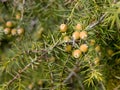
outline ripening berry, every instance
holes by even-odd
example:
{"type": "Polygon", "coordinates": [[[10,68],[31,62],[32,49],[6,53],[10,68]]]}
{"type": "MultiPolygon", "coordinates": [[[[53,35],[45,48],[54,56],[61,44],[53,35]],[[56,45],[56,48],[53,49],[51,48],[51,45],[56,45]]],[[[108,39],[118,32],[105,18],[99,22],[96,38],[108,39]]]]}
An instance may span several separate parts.
{"type": "Polygon", "coordinates": [[[101,49],[99,45],[98,44],[95,48],[95,50],[96,52],[100,52],[101,49]]]}
{"type": "Polygon", "coordinates": [[[28,88],[31,90],[33,89],[34,85],[33,83],[32,83],[28,85],[28,88]]]}
{"type": "Polygon", "coordinates": [[[120,64],[120,59],[116,59],[115,62],[116,64],[120,64]]]}
{"type": "Polygon", "coordinates": [[[60,32],[64,33],[65,32],[67,31],[67,25],[65,24],[61,24],[60,27],[60,32]]]}
{"type": "Polygon", "coordinates": [[[21,18],[21,14],[19,13],[16,14],[16,19],[19,20],[21,18]]]}
{"type": "Polygon", "coordinates": [[[86,44],[82,44],[80,47],[81,52],[85,52],[84,53],[88,51],[88,45],[86,44]]]}
{"type": "Polygon", "coordinates": [[[24,29],[23,28],[19,28],[17,31],[18,36],[19,35],[22,35],[24,33],[24,29]]]}
{"type": "Polygon", "coordinates": [[[12,29],[11,31],[11,35],[15,36],[17,34],[17,30],[16,29],[12,29]]]}
{"type": "Polygon", "coordinates": [[[43,81],[41,80],[39,80],[38,83],[38,85],[42,86],[43,85],[43,81]]]}
{"type": "Polygon", "coordinates": [[[64,36],[63,40],[65,41],[63,42],[69,42],[70,40],[69,36],[64,36]]]}
{"type": "Polygon", "coordinates": [[[82,31],[81,33],[80,31],[79,37],[80,35],[80,39],[86,39],[87,37],[87,32],[86,31],[82,31]]]}
{"type": "Polygon", "coordinates": [[[75,30],[82,30],[82,25],[81,24],[77,24],[75,27],[75,30]]]}
{"type": "Polygon", "coordinates": [[[72,54],[74,58],[79,58],[82,54],[82,52],[78,49],[77,49],[73,51],[72,54]]]}
{"type": "Polygon", "coordinates": [[[12,21],[7,21],[6,23],[6,27],[10,27],[9,28],[13,27],[13,25],[12,21]]]}
{"type": "Polygon", "coordinates": [[[94,60],[94,64],[97,65],[101,64],[100,63],[100,58],[98,57],[97,56],[94,60]]]}
{"type": "Polygon", "coordinates": [[[10,34],[11,30],[10,28],[5,28],[4,31],[5,34],[10,34]]]}
{"type": "Polygon", "coordinates": [[[66,45],[65,48],[65,52],[70,52],[72,49],[72,45],[66,45]]]}
{"type": "Polygon", "coordinates": [[[94,46],[96,41],[93,39],[90,40],[90,45],[94,46]]]}
{"type": "Polygon", "coordinates": [[[78,40],[80,38],[79,34],[81,34],[77,31],[76,31],[74,32],[73,32],[72,36],[74,40],[78,40]]]}
{"type": "Polygon", "coordinates": [[[108,48],[107,52],[109,56],[112,56],[113,52],[113,50],[109,49],[108,48]]]}

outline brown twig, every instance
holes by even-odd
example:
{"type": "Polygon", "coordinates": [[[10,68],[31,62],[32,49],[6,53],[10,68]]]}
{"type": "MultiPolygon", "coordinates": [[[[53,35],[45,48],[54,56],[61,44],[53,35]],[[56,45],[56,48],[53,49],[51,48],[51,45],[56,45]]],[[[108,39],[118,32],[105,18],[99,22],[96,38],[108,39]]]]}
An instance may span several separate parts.
{"type": "MultiPolygon", "coordinates": [[[[74,76],[77,78],[79,78],[79,80],[81,80],[79,76],[76,74],[80,69],[80,67],[79,69],[80,63],[78,62],[76,62],[76,64],[74,68],[66,78],[63,82],[65,84],[66,83],[74,76]]],[[[86,90],[84,89],[84,85],[80,82],[80,87],[81,85],[82,90],[86,90]]]]}
{"type": "Polygon", "coordinates": [[[107,14],[108,13],[104,13],[100,18],[99,20],[93,23],[88,25],[86,28],[86,30],[90,30],[91,29],[97,25],[102,22],[107,14]]]}

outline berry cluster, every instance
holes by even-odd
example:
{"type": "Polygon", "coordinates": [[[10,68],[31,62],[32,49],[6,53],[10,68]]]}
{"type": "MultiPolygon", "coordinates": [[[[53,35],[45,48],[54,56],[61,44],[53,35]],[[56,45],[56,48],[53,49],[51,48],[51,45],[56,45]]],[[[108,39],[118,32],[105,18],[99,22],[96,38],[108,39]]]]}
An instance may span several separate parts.
{"type": "Polygon", "coordinates": [[[22,28],[17,28],[19,29],[14,28],[15,26],[13,22],[11,21],[7,21],[5,25],[4,32],[6,35],[11,34],[13,36],[18,35],[22,35],[24,33],[24,29],[22,28]]]}
{"type": "MultiPolygon", "coordinates": [[[[63,38],[65,42],[70,42],[72,39],[73,43],[76,43],[78,41],[79,43],[79,40],[84,40],[85,41],[87,39],[88,35],[87,31],[83,30],[82,25],[81,24],[77,24],[75,27],[75,30],[72,34],[71,38],[68,36],[64,36],[64,38],[63,38]]],[[[88,45],[85,43],[81,43],[83,44],[80,44],[79,48],[78,48],[74,50],[73,50],[72,54],[74,58],[78,58],[83,54],[81,53],[86,53],[88,50],[88,45]]],[[[67,30],[67,25],[65,24],[61,24],[60,27],[60,32],[65,33],[68,29],[67,30]]],[[[69,52],[70,50],[71,52],[72,46],[73,45],[68,45],[65,47],[65,51],[69,52]]]]}
{"type": "MultiPolygon", "coordinates": [[[[97,41],[95,39],[93,36],[92,38],[88,31],[83,28],[82,24],[80,24],[78,23],[75,27],[74,25],[74,29],[71,35],[66,35],[66,33],[63,37],[63,42],[67,43],[66,44],[65,47],[65,51],[67,52],[71,52],[73,57],[76,58],[76,59],[81,57],[82,56],[87,54],[88,52],[93,53],[94,53],[92,60],[93,60],[93,64],[98,65],[99,65],[101,57],[101,48],[99,44],[95,42],[97,41]]],[[[63,33],[65,33],[69,30],[66,24],[61,24],[59,28],[60,28],[60,32],[63,33]]],[[[108,53],[108,54],[111,53],[110,49],[108,53]]],[[[90,56],[92,55],[87,55],[90,56]]]]}
{"type": "Polygon", "coordinates": [[[23,27],[19,27],[19,29],[17,23],[16,25],[17,21],[18,21],[22,18],[21,17],[20,13],[16,13],[15,18],[15,20],[9,20],[2,22],[5,24],[2,25],[4,34],[6,35],[17,36],[18,35],[19,36],[23,34],[24,34],[25,31],[23,27]]]}

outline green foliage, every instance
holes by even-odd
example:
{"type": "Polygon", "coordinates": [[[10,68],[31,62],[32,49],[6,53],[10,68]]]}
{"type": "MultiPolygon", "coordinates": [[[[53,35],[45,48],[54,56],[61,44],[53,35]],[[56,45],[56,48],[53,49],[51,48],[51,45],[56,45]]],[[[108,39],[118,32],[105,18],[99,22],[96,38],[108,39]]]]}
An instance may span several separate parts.
{"type": "Polygon", "coordinates": [[[0,40],[1,44],[0,49],[1,50],[0,54],[0,90],[42,90],[46,89],[55,90],[104,90],[119,89],[120,83],[120,49],[119,45],[120,39],[120,16],[119,18],[120,12],[120,2],[114,2],[114,0],[26,0],[7,0],[3,3],[0,3],[0,40]],[[88,33],[88,37],[84,40],[80,39],[76,41],[73,39],[72,34],[75,30],[76,26],[79,22],[82,26],[82,30],[88,33]],[[11,30],[15,28],[18,33],[18,29],[22,27],[25,29],[25,32],[20,35],[16,34],[14,37],[11,33],[7,35],[3,32],[7,25],[5,25],[8,20],[14,22],[14,26],[10,28],[11,30]],[[75,58],[72,54],[73,50],[79,49],[81,44],[87,44],[88,48],[87,52],[83,53],[79,58],[75,58]],[[61,33],[59,29],[60,25],[64,23],[68,28],[65,33],[61,33]],[[71,45],[72,49],[70,52],[66,52],[65,48],[67,45],[71,45]],[[65,35],[70,37],[70,41],[65,42],[64,39],[65,35]],[[20,13],[20,18],[16,18],[16,13],[20,13]],[[95,41],[91,45],[91,40],[95,41]]]}

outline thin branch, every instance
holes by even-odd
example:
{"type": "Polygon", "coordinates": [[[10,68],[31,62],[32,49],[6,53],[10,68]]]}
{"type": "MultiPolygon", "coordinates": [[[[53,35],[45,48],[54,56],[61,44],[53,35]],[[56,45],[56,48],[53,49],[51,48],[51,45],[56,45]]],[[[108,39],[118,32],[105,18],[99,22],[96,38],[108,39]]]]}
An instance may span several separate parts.
{"type": "Polygon", "coordinates": [[[90,30],[91,29],[97,25],[102,22],[107,14],[108,13],[104,13],[100,18],[100,19],[92,24],[89,24],[86,28],[86,30],[90,30]]]}
{"type": "MultiPolygon", "coordinates": [[[[19,78],[22,73],[26,70],[35,62],[39,62],[42,57],[47,54],[50,49],[50,53],[53,49],[54,48],[58,45],[59,45],[61,38],[54,44],[54,45],[48,48],[48,51],[46,51],[35,60],[26,65],[21,71],[16,74],[14,78],[7,83],[7,87],[8,86],[14,82],[17,78],[19,78]]],[[[39,52],[38,50],[37,52],[39,52]]],[[[42,49],[42,51],[43,51],[43,50],[42,49]]],[[[36,52],[36,51],[35,50],[35,52],[36,52]]],[[[29,53],[29,52],[28,51],[28,53],[29,53]]]]}
{"type": "MultiPolygon", "coordinates": [[[[68,82],[72,77],[72,76],[76,76],[74,77],[79,78],[79,80],[81,79],[80,78],[76,73],[80,70],[79,65],[81,63],[77,62],[76,63],[76,64],[74,68],[71,72],[63,82],[64,84],[68,82]]],[[[82,90],[86,90],[84,89],[84,85],[80,82],[80,87],[81,85],[82,90]]]]}
{"type": "Polygon", "coordinates": [[[119,90],[120,89],[120,85],[117,86],[117,87],[112,90],[119,90]]]}
{"type": "Polygon", "coordinates": [[[85,90],[84,86],[80,80],[81,80],[80,76],[78,76],[74,71],[74,76],[76,77],[79,82],[82,89],[83,90],[85,90]]]}
{"type": "Polygon", "coordinates": [[[16,74],[14,78],[7,83],[7,87],[8,86],[14,82],[15,80],[19,78],[22,73],[26,70],[35,62],[39,62],[41,57],[45,55],[46,54],[48,53],[46,52],[44,53],[39,57],[35,60],[26,65],[21,71],[16,74]]]}
{"type": "Polygon", "coordinates": [[[66,83],[74,74],[74,72],[72,71],[63,82],[64,83],[66,83]]]}

